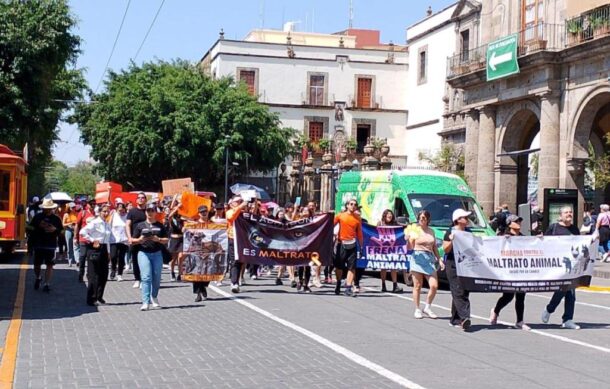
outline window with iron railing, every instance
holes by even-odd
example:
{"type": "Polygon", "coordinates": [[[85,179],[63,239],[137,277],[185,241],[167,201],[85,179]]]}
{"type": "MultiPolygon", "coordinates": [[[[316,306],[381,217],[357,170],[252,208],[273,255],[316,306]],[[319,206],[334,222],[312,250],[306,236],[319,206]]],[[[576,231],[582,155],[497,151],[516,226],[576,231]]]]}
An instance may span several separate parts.
{"type": "Polygon", "coordinates": [[[523,31],[523,35],[522,39],[526,42],[532,40],[540,40],[543,32],[543,27],[544,17],[543,19],[544,11],[544,0],[521,0],[521,30],[523,31]]]}
{"type": "Polygon", "coordinates": [[[310,142],[316,144],[323,138],[323,132],[324,124],[321,122],[309,122],[308,135],[310,142]]]}
{"type": "Polygon", "coordinates": [[[357,94],[356,107],[361,108],[371,108],[372,104],[371,105],[372,93],[372,78],[366,78],[360,77],[357,81],[357,94]]]}

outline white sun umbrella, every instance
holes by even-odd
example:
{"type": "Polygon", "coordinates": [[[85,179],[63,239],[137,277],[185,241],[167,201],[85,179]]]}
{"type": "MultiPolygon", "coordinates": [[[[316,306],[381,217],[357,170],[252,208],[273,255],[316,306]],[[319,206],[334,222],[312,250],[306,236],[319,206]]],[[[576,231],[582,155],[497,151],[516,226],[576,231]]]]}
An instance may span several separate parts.
{"type": "Polygon", "coordinates": [[[44,197],[47,198],[51,198],[54,202],[59,203],[65,203],[72,202],[73,200],[67,193],[63,192],[50,192],[44,197]]]}

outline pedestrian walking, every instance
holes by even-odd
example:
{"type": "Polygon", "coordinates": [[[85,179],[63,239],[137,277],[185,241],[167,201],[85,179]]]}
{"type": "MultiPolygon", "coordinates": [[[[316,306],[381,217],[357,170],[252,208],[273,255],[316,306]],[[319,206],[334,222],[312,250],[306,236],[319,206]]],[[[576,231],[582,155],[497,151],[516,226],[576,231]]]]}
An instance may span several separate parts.
{"type": "Polygon", "coordinates": [[[610,262],[610,206],[607,204],[601,204],[600,207],[600,212],[597,218],[595,226],[599,234],[599,245],[601,246],[604,253],[602,256],[602,262],[610,262]]]}
{"type": "Polygon", "coordinates": [[[244,209],[246,209],[247,205],[240,196],[234,196],[229,202],[230,209],[226,213],[227,225],[228,247],[229,265],[231,268],[231,289],[232,293],[239,293],[240,291],[239,283],[242,270],[242,262],[235,257],[235,249],[233,225],[235,221],[240,216],[244,209]]]}
{"type": "MultiPolygon", "coordinates": [[[[515,298],[516,323],[514,327],[528,331],[532,329],[528,325],[524,323],[525,292],[504,292],[497,302],[494,308],[492,308],[490,315],[490,325],[496,325],[501,310],[505,307],[515,298]]],[[[523,219],[516,215],[512,214],[507,217],[507,230],[504,236],[508,238],[516,236],[524,236],[521,232],[521,223],[523,219]]]]}
{"type": "MultiPolygon", "coordinates": [[[[130,245],[131,260],[134,278],[135,278],[132,288],[139,288],[141,283],[141,277],[140,268],[138,265],[138,251],[141,246],[132,242],[132,239],[135,228],[139,223],[144,222],[147,218],[145,210],[147,197],[144,192],[139,192],[137,196],[136,205],[129,210],[127,214],[126,229],[127,236],[131,246],[130,245]]],[[[156,206],[153,205],[156,211],[156,206]]]]}
{"type": "Polygon", "coordinates": [[[178,213],[181,204],[177,203],[170,211],[168,215],[168,227],[170,236],[169,237],[168,250],[171,256],[171,259],[169,263],[171,281],[176,281],[181,279],[183,247],[183,231],[184,223],[181,217],[178,213]],[[175,265],[178,265],[178,278],[176,277],[175,270],[175,265]]]}
{"type": "MultiPolygon", "coordinates": [[[[562,317],[562,328],[579,330],[580,326],[573,321],[576,298],[574,287],[566,290],[561,290],[554,292],[550,302],[542,313],[541,317],[542,323],[548,323],[551,315],[556,309],[563,298],[564,301],[564,313],[562,317]]],[[[565,206],[560,209],[560,217],[558,222],[550,225],[546,231],[545,235],[551,236],[580,235],[580,231],[573,223],[573,209],[569,206],[565,206]]]]}
{"type": "Polygon", "coordinates": [[[78,240],[79,254],[79,261],[78,282],[82,283],[84,282],[84,278],[86,266],[87,243],[84,239],[80,234],[80,229],[85,226],[89,218],[95,217],[93,209],[89,203],[84,202],[81,209],[78,213],[76,226],[74,234],[76,239],[78,240]]]}
{"type": "Polygon", "coordinates": [[[355,278],[358,244],[363,248],[363,242],[362,221],[360,216],[357,212],[358,208],[357,200],[353,199],[347,202],[346,206],[347,210],[336,215],[334,219],[334,224],[339,226],[338,240],[339,252],[336,258],[335,268],[337,281],[334,294],[339,295],[340,293],[342,276],[344,271],[347,271],[345,295],[356,297],[352,287],[355,278]]]}
{"type": "Polygon", "coordinates": [[[156,308],[160,307],[158,296],[161,279],[161,274],[163,266],[163,247],[168,241],[166,229],[162,223],[156,221],[156,215],[157,207],[153,204],[149,204],[145,206],[146,220],[135,225],[131,241],[137,248],[138,257],[137,261],[140,271],[142,288],[141,289],[142,305],[140,309],[144,311],[149,309],[150,304],[156,308]]]}
{"type": "Polygon", "coordinates": [[[50,292],[50,284],[53,273],[55,251],[57,247],[58,237],[61,233],[63,229],[62,220],[54,213],[57,206],[51,198],[45,198],[40,206],[42,212],[34,215],[28,228],[32,235],[34,262],[34,268],[35,278],[34,289],[38,290],[42,281],[41,274],[42,263],[45,263],[45,277],[43,289],[44,292],[50,292]]]}
{"type": "Polygon", "coordinates": [[[410,268],[414,285],[413,286],[413,301],[415,304],[414,316],[417,320],[423,318],[423,313],[432,319],[436,319],[437,315],[430,309],[438,289],[438,279],[436,269],[437,263],[443,271],[445,267],[444,262],[440,257],[436,243],[434,232],[429,226],[430,214],[427,210],[420,210],[417,215],[418,225],[409,238],[409,245],[414,249],[413,259],[410,268]],[[420,296],[424,278],[426,279],[429,285],[429,290],[423,312],[420,308],[420,296]]]}
{"type": "MultiPolygon", "coordinates": [[[[381,219],[376,226],[399,226],[396,220],[395,215],[389,208],[383,211],[381,219]]],[[[391,270],[390,273],[393,286],[391,293],[402,293],[403,289],[398,286],[398,270],[391,270]]],[[[380,273],[381,281],[381,292],[387,292],[386,284],[387,274],[387,270],[381,269],[380,273]]],[[[408,279],[407,278],[405,273],[404,280],[408,279]]]]}
{"type": "Polygon", "coordinates": [[[123,273],[125,266],[125,260],[126,254],[129,248],[129,240],[126,232],[127,214],[127,210],[126,206],[121,198],[117,198],[115,202],[115,211],[111,214],[109,223],[112,233],[110,239],[110,251],[111,265],[110,280],[115,280],[119,282],[123,281],[123,273]]]}
{"type": "Polygon", "coordinates": [[[87,223],[79,232],[80,236],[87,242],[87,284],[86,301],[87,305],[93,306],[106,303],[103,297],[108,277],[109,254],[110,246],[110,240],[112,233],[111,228],[107,221],[110,213],[109,205],[102,205],[98,216],[90,219],[87,223]]]}
{"type": "Polygon", "coordinates": [[[453,211],[452,218],[453,225],[445,234],[443,240],[443,249],[446,256],[445,260],[446,264],[446,273],[450,286],[452,298],[450,325],[460,327],[465,331],[469,331],[471,325],[470,312],[469,292],[462,287],[458,279],[453,248],[454,231],[465,231],[470,232],[469,223],[469,217],[472,213],[460,208],[453,211]]]}
{"type": "Polygon", "coordinates": [[[74,232],[76,227],[78,216],[76,209],[76,205],[73,201],[67,204],[68,211],[64,214],[62,222],[64,228],[65,234],[65,239],[67,246],[67,255],[68,265],[70,268],[73,264],[77,264],[75,254],[77,250],[75,250],[75,237],[74,232]]]}

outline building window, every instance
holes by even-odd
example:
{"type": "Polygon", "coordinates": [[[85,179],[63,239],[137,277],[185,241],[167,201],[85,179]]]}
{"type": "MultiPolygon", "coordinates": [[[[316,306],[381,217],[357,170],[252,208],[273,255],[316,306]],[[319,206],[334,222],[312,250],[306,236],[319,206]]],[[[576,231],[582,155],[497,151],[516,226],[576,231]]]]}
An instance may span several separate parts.
{"type": "Polygon", "coordinates": [[[246,84],[248,92],[252,95],[256,95],[256,71],[254,70],[245,70],[241,69],[243,70],[239,70],[239,81],[243,82],[246,84]]]}
{"type": "Polygon", "coordinates": [[[418,56],[418,84],[422,84],[427,82],[427,46],[423,46],[425,47],[419,49],[418,56]]]}
{"type": "Polygon", "coordinates": [[[323,132],[324,126],[323,122],[318,122],[313,121],[309,122],[309,139],[311,143],[316,144],[323,138],[323,132]]]}
{"type": "Polygon", "coordinates": [[[521,24],[521,28],[523,36],[522,39],[525,41],[543,39],[544,1],[542,0],[521,0],[521,11],[522,16],[521,24]]]}
{"type": "Polygon", "coordinates": [[[461,56],[462,62],[467,62],[469,59],[469,42],[470,38],[469,37],[469,30],[465,30],[461,32],[460,31],[461,43],[461,56]]]}
{"type": "Polygon", "coordinates": [[[309,105],[324,105],[325,77],[324,75],[310,75],[309,84],[309,105]]]}
{"type": "Polygon", "coordinates": [[[367,143],[371,135],[371,124],[358,124],[356,130],[356,143],[357,141],[356,153],[362,154],[364,147],[367,143]]]}
{"type": "Polygon", "coordinates": [[[357,80],[357,97],[356,106],[359,108],[371,108],[372,88],[372,78],[367,78],[359,77],[357,80]]]}
{"type": "Polygon", "coordinates": [[[451,134],[450,134],[443,136],[443,141],[448,143],[457,144],[461,144],[465,143],[465,131],[461,131],[451,134]]]}

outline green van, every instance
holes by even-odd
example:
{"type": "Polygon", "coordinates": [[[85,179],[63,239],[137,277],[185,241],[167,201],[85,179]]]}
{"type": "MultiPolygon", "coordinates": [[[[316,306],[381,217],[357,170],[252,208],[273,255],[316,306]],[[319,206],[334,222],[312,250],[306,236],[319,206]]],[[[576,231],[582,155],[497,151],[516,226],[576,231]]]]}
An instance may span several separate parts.
{"type": "Polygon", "coordinates": [[[455,209],[460,208],[473,212],[470,218],[470,227],[475,235],[495,235],[474,195],[463,179],[456,175],[437,171],[420,169],[401,170],[359,171],[345,172],[340,176],[336,198],[336,212],[341,212],[347,202],[351,199],[356,199],[361,207],[361,215],[370,225],[375,225],[380,221],[383,210],[388,209],[393,210],[399,223],[404,224],[415,221],[417,213],[421,210],[428,210],[431,216],[430,227],[434,230],[439,247],[439,251],[442,255],[442,240],[445,233],[452,225],[452,214],[455,209]]]}

